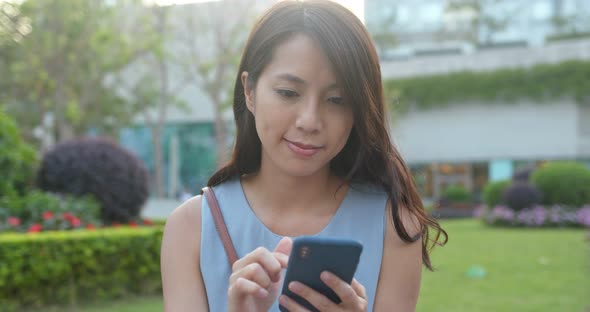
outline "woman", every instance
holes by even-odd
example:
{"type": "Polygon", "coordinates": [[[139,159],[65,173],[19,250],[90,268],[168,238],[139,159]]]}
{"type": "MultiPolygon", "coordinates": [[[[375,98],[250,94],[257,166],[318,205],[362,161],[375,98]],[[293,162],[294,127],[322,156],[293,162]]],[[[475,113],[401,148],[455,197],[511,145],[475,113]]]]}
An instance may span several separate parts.
{"type": "Polygon", "coordinates": [[[280,296],[281,279],[292,244],[291,237],[310,235],[351,238],[363,243],[364,247],[354,281],[349,285],[328,272],[322,274],[322,280],[343,299],[338,306],[305,285],[292,283],[289,287],[321,311],[414,311],[419,293],[422,263],[431,270],[429,249],[440,241],[446,241],[446,234],[424,210],[408,169],[389,138],[378,57],[364,25],[347,9],[330,1],[282,1],[273,6],[255,25],[246,44],[236,80],[233,105],[237,132],[232,161],[212,175],[208,183],[213,188],[240,260],[229,266],[206,199],[196,196],[176,209],[168,219],[163,239],[161,260],[165,311],[277,311],[279,303],[290,311],[306,311],[287,296],[280,296]],[[434,230],[435,238],[429,239],[429,229],[434,230]]]}

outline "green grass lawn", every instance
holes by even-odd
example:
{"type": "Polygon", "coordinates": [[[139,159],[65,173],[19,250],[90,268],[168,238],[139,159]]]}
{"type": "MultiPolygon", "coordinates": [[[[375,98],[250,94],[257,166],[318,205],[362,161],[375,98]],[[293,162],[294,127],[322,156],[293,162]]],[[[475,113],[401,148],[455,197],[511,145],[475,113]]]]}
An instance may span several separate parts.
{"type": "Polygon", "coordinates": [[[485,227],[475,221],[450,221],[443,224],[451,237],[447,246],[434,251],[433,258],[437,272],[424,272],[422,289],[417,310],[433,312],[440,311],[532,311],[556,311],[581,312],[590,307],[590,242],[585,241],[585,230],[539,229],[505,229],[485,227]],[[468,279],[465,273],[472,264],[483,267],[487,274],[483,279],[468,279]]]}
{"type": "MultiPolygon", "coordinates": [[[[442,224],[451,236],[447,246],[436,250],[432,256],[437,272],[424,272],[421,293],[417,310],[425,312],[497,311],[540,312],[546,311],[583,312],[585,308],[590,309],[590,243],[585,240],[585,230],[538,229],[502,229],[485,227],[479,221],[463,220],[461,221],[447,221],[442,224]],[[485,268],[486,274],[483,278],[473,279],[466,276],[466,272],[473,264],[485,268]]],[[[145,298],[82,309],[86,312],[112,311],[116,312],[163,311],[161,298],[145,298]]]]}

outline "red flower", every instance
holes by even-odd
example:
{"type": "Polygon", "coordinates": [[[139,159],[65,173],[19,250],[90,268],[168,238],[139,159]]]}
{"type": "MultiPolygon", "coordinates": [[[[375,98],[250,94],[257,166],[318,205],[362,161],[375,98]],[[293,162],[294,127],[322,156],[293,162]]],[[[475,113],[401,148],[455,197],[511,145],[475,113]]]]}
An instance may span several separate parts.
{"type": "Polygon", "coordinates": [[[116,222],[114,222],[111,224],[113,228],[114,226],[115,228],[120,227],[120,223],[116,222]]]}
{"type": "Polygon", "coordinates": [[[53,218],[54,216],[53,212],[49,211],[45,211],[47,212],[44,212],[42,216],[43,220],[48,220],[53,218]]]}
{"type": "Polygon", "coordinates": [[[7,221],[10,226],[17,226],[21,224],[21,220],[17,217],[9,217],[8,216],[7,221]]]}
{"type": "Polygon", "coordinates": [[[138,225],[135,221],[131,221],[127,224],[131,227],[137,227],[138,225]]]}
{"type": "Polygon", "coordinates": [[[144,219],[143,222],[144,225],[153,225],[153,221],[149,219],[144,219]]]}
{"type": "Polygon", "coordinates": [[[75,218],[71,213],[67,212],[63,214],[63,218],[66,220],[71,222],[72,219],[75,218]]]}
{"type": "Polygon", "coordinates": [[[77,217],[72,217],[70,221],[69,219],[70,224],[74,227],[78,227],[82,224],[81,223],[80,219],[76,218],[77,217]]]}
{"type": "Polygon", "coordinates": [[[87,230],[95,230],[95,226],[92,224],[87,224],[86,227],[87,230]]]}
{"type": "Polygon", "coordinates": [[[28,232],[32,233],[39,232],[42,230],[42,225],[37,223],[36,223],[32,225],[31,225],[28,230],[28,232]]]}

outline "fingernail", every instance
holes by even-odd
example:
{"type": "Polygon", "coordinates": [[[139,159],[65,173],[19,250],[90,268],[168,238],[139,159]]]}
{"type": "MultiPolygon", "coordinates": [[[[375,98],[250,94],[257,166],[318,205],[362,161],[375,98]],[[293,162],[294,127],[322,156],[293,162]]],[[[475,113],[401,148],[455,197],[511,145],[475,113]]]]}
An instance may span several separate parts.
{"type": "Polygon", "coordinates": [[[332,277],[329,273],[324,271],[325,272],[322,272],[320,277],[322,277],[320,278],[325,281],[329,281],[333,278],[332,277]]]}
{"type": "Polygon", "coordinates": [[[289,285],[289,289],[292,291],[297,292],[302,290],[302,285],[297,282],[291,282],[289,285]]]}
{"type": "Polygon", "coordinates": [[[260,288],[258,292],[258,296],[261,298],[266,298],[268,295],[268,291],[266,289],[260,288]]]}

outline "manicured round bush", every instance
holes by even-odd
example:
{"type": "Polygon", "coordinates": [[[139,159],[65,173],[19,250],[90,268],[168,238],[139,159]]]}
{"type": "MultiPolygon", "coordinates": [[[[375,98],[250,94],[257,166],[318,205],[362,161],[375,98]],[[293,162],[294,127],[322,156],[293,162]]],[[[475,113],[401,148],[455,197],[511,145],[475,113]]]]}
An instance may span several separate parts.
{"type": "Polygon", "coordinates": [[[34,177],[35,166],[37,159],[35,150],[23,140],[13,119],[1,110],[0,111],[0,197],[8,195],[22,194],[31,183],[34,177]]]}
{"type": "Polygon", "coordinates": [[[489,208],[493,207],[501,203],[503,194],[506,188],[511,184],[511,180],[498,180],[500,181],[489,182],[484,188],[483,193],[483,197],[484,201],[489,208]]]}
{"type": "Polygon", "coordinates": [[[471,193],[466,189],[462,186],[458,185],[453,185],[455,186],[450,186],[445,189],[442,194],[442,198],[452,203],[462,203],[471,201],[471,193]]]}
{"type": "Polygon", "coordinates": [[[541,199],[541,194],[537,188],[532,185],[528,183],[522,182],[517,182],[507,187],[503,194],[503,201],[507,206],[515,211],[519,211],[526,208],[530,208],[540,203],[541,199]]]}
{"type": "Polygon", "coordinates": [[[87,138],[65,142],[57,145],[43,156],[38,175],[38,181],[39,187],[47,191],[77,195],[83,195],[90,194],[100,203],[102,219],[107,223],[119,222],[126,223],[137,218],[148,196],[148,187],[147,172],[142,162],[134,155],[110,140],[93,138],[87,138]]]}
{"type": "Polygon", "coordinates": [[[535,170],[536,168],[533,166],[529,166],[522,168],[515,171],[512,177],[512,181],[517,182],[529,182],[530,178],[530,177],[535,170]]]}
{"type": "Polygon", "coordinates": [[[586,204],[590,204],[590,170],[584,164],[573,162],[554,162],[547,164],[535,172],[531,178],[532,183],[540,190],[543,196],[542,203],[546,205],[552,205],[556,204],[576,207],[580,207],[586,204]]]}

